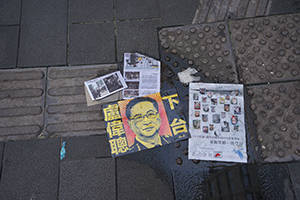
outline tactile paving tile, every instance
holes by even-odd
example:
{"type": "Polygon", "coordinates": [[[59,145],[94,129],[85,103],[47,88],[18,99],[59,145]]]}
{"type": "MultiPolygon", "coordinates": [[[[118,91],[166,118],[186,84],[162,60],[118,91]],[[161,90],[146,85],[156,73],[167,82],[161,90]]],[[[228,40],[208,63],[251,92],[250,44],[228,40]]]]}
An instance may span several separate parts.
{"type": "Polygon", "coordinates": [[[169,69],[178,68],[182,69],[183,66],[178,67],[178,62],[174,62],[169,58],[173,55],[176,55],[185,62],[184,68],[195,65],[197,70],[202,72],[206,78],[208,78],[216,82],[237,82],[237,73],[233,56],[228,27],[227,22],[218,22],[214,23],[206,24],[164,28],[159,31],[160,47],[161,60],[171,68],[169,69]]]}
{"type": "Polygon", "coordinates": [[[258,18],[239,20],[229,22],[236,56],[238,69],[242,82],[246,84],[263,83],[287,80],[295,80],[300,78],[300,56],[300,37],[299,39],[300,31],[300,14],[290,14],[286,15],[282,15],[258,18]]]}
{"type": "Polygon", "coordinates": [[[300,81],[295,82],[288,82],[264,85],[246,87],[245,93],[245,103],[247,123],[251,137],[251,142],[253,146],[255,156],[257,161],[264,162],[277,162],[300,161],[300,140],[299,136],[300,132],[300,102],[299,98],[300,94],[300,81]]]}
{"type": "Polygon", "coordinates": [[[211,22],[237,19],[254,17],[259,16],[264,16],[269,15],[272,3],[272,1],[264,0],[218,0],[214,1],[208,0],[200,0],[192,22],[192,24],[207,22],[211,22]]]}
{"type": "MultiPolygon", "coordinates": [[[[48,76],[46,102],[45,124],[44,133],[46,137],[63,136],[83,136],[99,134],[105,134],[105,124],[103,120],[103,116],[100,104],[91,106],[87,106],[86,98],[84,88],[84,81],[90,80],[97,77],[116,71],[118,67],[115,63],[111,65],[83,66],[69,67],[54,67],[48,69],[48,76]]],[[[119,99],[115,99],[116,102],[119,99]]]]}
{"type": "Polygon", "coordinates": [[[4,70],[0,71],[0,141],[15,140],[19,140],[35,138],[42,132],[43,126],[45,92],[46,74],[46,68],[37,68],[33,69],[4,70]]]}

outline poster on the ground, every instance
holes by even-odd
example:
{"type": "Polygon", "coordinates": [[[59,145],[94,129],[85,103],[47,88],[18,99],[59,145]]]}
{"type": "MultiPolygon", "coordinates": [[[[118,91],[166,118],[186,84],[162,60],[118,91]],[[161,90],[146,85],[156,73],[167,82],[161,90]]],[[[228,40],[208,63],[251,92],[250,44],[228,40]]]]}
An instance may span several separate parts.
{"type": "Polygon", "coordinates": [[[85,87],[87,90],[92,100],[93,101],[101,99],[117,92],[124,89],[125,88],[127,88],[127,86],[124,79],[121,74],[120,71],[117,71],[112,73],[84,82],[85,87]]]}
{"type": "Polygon", "coordinates": [[[186,122],[185,118],[182,114],[182,109],[176,89],[172,89],[160,93],[156,93],[132,99],[124,100],[113,103],[103,105],[103,114],[111,150],[112,157],[115,157],[131,153],[153,148],[189,138],[188,126],[186,122]]]}
{"type": "Polygon", "coordinates": [[[244,109],[243,85],[237,84],[222,84],[200,83],[190,83],[189,88],[189,125],[191,137],[189,140],[189,159],[234,162],[246,163],[247,161],[246,139],[244,109]]]}
{"type": "Polygon", "coordinates": [[[123,92],[123,99],[129,99],[146,95],[159,92],[160,90],[160,69],[161,65],[160,61],[154,59],[138,53],[124,53],[124,68],[123,75],[125,80],[128,87],[123,92]]]}

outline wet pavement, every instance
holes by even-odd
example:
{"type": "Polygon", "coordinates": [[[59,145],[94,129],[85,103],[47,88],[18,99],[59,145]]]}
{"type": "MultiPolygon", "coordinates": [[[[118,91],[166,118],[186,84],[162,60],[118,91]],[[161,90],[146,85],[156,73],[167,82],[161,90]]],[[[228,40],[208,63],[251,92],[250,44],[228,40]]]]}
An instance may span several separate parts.
{"type": "Polygon", "coordinates": [[[14,0],[9,2],[0,1],[0,91],[0,146],[1,168],[0,199],[205,199],[300,199],[298,172],[300,168],[299,125],[299,60],[300,48],[299,42],[300,4],[298,0],[287,0],[284,5],[279,0],[259,1],[224,1],[190,0],[186,2],[161,0],[149,1],[116,1],[107,0],[84,2],[80,0],[54,2],[30,0],[31,1],[14,0]],[[184,112],[188,113],[188,85],[180,83],[177,73],[191,67],[196,69],[201,82],[230,83],[243,83],[245,87],[245,102],[249,164],[242,164],[188,160],[187,140],[157,148],[115,158],[111,158],[100,105],[87,107],[83,82],[122,68],[123,52],[137,52],[162,60],[162,89],[177,88],[184,112]],[[60,160],[60,153],[63,143],[66,151],[64,159],[60,160]]]}

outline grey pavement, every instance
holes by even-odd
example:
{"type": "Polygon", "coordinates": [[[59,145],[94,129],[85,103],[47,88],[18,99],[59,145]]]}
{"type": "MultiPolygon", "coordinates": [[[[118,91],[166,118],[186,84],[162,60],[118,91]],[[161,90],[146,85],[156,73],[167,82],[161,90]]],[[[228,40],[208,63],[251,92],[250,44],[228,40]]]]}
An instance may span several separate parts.
{"type": "MultiPolygon", "coordinates": [[[[299,130],[299,58],[299,22],[300,0],[222,0],[186,0],[155,0],[151,1],[141,0],[92,0],[88,2],[80,0],[47,1],[43,0],[0,0],[0,179],[0,199],[185,199],[300,199],[299,182],[300,159],[299,130]],[[164,68],[172,69],[173,58],[186,68],[189,64],[201,71],[203,79],[212,82],[230,82],[243,83],[245,87],[246,109],[248,127],[249,165],[229,163],[187,160],[187,140],[177,143],[116,158],[111,157],[100,105],[87,106],[83,85],[84,81],[121,69],[124,52],[138,52],[161,60],[164,68]],[[180,42],[190,39],[191,43],[181,48],[179,43],[171,43],[180,36],[180,42]],[[59,158],[63,144],[66,152],[64,159],[59,158]],[[203,33],[194,37],[188,35],[199,31],[203,33]],[[178,30],[188,34],[179,36],[178,30]],[[192,49],[198,45],[197,52],[192,49]],[[265,70],[257,67],[264,66],[265,70]],[[197,37],[204,41],[198,41],[197,37]]],[[[176,83],[184,98],[184,86],[176,83]]],[[[109,100],[116,101],[120,97],[114,96],[109,100]]]]}

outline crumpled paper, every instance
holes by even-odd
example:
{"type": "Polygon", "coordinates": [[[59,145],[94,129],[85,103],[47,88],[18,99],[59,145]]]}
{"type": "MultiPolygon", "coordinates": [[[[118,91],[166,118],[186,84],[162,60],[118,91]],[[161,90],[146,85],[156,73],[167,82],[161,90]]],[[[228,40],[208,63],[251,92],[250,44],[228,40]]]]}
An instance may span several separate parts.
{"type": "Polygon", "coordinates": [[[193,76],[192,75],[198,72],[196,69],[189,67],[189,68],[183,71],[178,73],[178,77],[181,83],[189,83],[194,81],[198,81],[202,78],[199,77],[193,76]]]}

